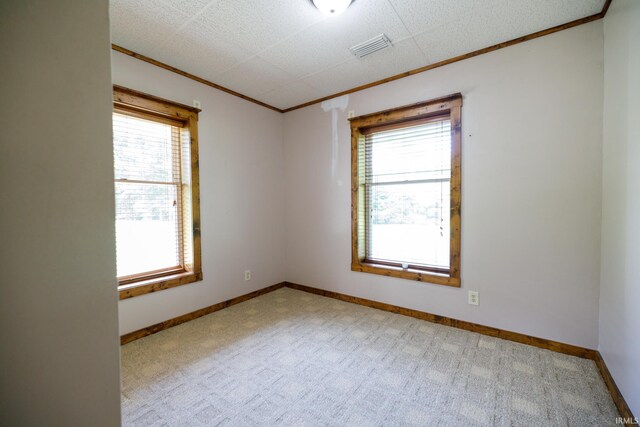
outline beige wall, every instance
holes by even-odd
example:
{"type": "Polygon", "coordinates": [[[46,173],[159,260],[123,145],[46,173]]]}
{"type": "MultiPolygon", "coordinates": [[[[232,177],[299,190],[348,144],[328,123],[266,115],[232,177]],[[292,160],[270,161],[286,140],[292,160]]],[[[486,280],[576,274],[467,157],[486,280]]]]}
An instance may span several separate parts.
{"type": "Polygon", "coordinates": [[[114,206],[113,201],[108,2],[75,0],[49,1],[3,0],[0,4],[0,80],[1,84],[0,121],[3,132],[0,147],[0,176],[2,201],[0,208],[1,271],[0,300],[0,426],[115,426],[120,424],[119,354],[115,279],[114,206]]]}
{"type": "Polygon", "coordinates": [[[638,315],[640,300],[640,165],[640,0],[614,0],[604,22],[605,61],[604,76],[603,209],[602,234],[602,274],[600,296],[600,350],[616,382],[635,416],[640,416],[640,319],[638,315]]]}
{"type": "Polygon", "coordinates": [[[202,258],[204,281],[126,300],[120,301],[120,331],[124,334],[285,280],[283,263],[284,255],[284,164],[282,127],[283,119],[281,114],[238,98],[117,52],[112,53],[112,70],[114,83],[192,106],[193,99],[201,100],[202,110],[199,117],[202,258]],[[252,281],[244,281],[244,272],[247,268],[252,271],[252,281]]]}
{"type": "Polygon", "coordinates": [[[603,41],[601,20],[349,95],[347,107],[338,113],[337,150],[333,150],[332,114],[315,105],[285,114],[286,265],[285,276],[290,281],[591,348],[597,348],[600,257],[603,41]],[[350,271],[350,136],[346,113],[351,110],[360,115],[430,99],[458,92],[463,94],[462,189],[462,289],[458,289],[350,271]],[[467,290],[480,291],[480,305],[476,307],[467,304],[467,290]],[[334,157],[337,161],[336,174],[331,174],[334,157]]]}

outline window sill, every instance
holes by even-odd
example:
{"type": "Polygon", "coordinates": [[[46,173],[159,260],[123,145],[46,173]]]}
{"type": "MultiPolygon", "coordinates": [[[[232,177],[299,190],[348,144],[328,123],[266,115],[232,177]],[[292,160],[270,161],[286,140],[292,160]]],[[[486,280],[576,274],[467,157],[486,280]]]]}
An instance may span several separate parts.
{"type": "Polygon", "coordinates": [[[118,286],[119,296],[120,300],[126,299],[154,292],[160,291],[187,284],[202,280],[202,272],[186,272],[178,274],[145,280],[118,286]]]}
{"type": "Polygon", "coordinates": [[[461,282],[460,277],[454,277],[444,274],[414,269],[404,269],[387,265],[368,263],[356,263],[351,265],[351,270],[354,271],[381,275],[428,283],[457,287],[461,287],[461,282]]]}

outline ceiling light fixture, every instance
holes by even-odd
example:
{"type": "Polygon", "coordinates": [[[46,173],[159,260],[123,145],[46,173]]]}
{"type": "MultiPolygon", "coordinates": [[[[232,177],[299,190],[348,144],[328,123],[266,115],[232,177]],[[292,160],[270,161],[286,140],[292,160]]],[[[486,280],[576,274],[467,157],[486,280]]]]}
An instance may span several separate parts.
{"type": "Polygon", "coordinates": [[[315,6],[322,12],[327,15],[336,16],[344,12],[348,7],[351,4],[352,0],[312,0],[315,6]]]}

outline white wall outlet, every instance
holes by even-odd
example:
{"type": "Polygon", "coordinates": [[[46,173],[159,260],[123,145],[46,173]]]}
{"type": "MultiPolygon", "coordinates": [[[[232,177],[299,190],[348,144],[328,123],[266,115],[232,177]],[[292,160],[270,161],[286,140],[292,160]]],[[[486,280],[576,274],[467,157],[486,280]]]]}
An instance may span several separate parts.
{"type": "Polygon", "coordinates": [[[194,98],[193,103],[193,107],[200,109],[201,107],[201,102],[199,100],[195,100],[194,98]]]}
{"type": "Polygon", "coordinates": [[[348,118],[352,118],[355,117],[355,112],[354,110],[350,110],[349,112],[348,110],[348,118]]]}
{"type": "Polygon", "coordinates": [[[473,305],[479,305],[479,292],[475,291],[468,291],[468,304],[473,305]]]}
{"type": "Polygon", "coordinates": [[[250,281],[252,277],[252,274],[250,270],[246,270],[244,273],[245,281],[250,281]]]}

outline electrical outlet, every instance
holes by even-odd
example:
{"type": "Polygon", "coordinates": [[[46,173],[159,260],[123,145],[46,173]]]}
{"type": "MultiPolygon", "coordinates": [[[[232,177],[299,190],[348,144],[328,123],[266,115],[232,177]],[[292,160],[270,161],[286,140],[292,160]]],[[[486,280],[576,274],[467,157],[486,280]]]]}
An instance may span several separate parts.
{"type": "Polygon", "coordinates": [[[193,103],[193,107],[200,109],[201,107],[201,102],[199,100],[195,100],[194,98],[193,103]]]}
{"type": "Polygon", "coordinates": [[[468,291],[468,304],[473,305],[479,305],[479,292],[475,291],[468,291]]]}
{"type": "Polygon", "coordinates": [[[244,273],[245,277],[245,281],[250,281],[252,277],[251,271],[250,270],[246,270],[244,273]]]}
{"type": "Polygon", "coordinates": [[[354,110],[350,110],[349,112],[348,110],[348,118],[352,118],[355,117],[355,112],[354,110]]]}

